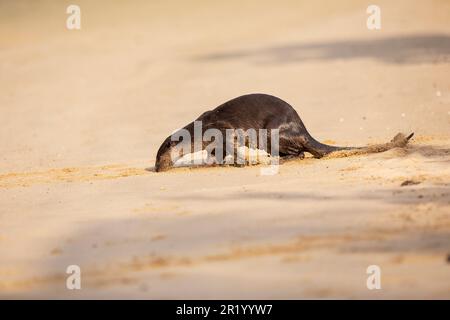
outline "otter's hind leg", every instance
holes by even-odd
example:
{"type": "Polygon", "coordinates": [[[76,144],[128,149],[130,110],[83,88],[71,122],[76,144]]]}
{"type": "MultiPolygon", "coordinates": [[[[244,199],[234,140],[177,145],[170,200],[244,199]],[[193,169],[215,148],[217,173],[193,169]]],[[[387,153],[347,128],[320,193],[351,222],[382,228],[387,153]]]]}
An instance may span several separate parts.
{"type": "MultiPolygon", "coordinates": [[[[299,136],[299,132],[303,129],[299,125],[295,123],[291,123],[287,124],[280,122],[280,119],[275,119],[274,121],[270,121],[267,126],[269,130],[274,129],[279,129],[279,134],[278,147],[280,159],[283,161],[295,158],[303,159],[305,150],[303,144],[296,138],[299,136]]],[[[270,151],[275,142],[268,139],[269,141],[270,151]]],[[[270,138],[272,135],[270,132],[270,138]]]]}
{"type": "Polygon", "coordinates": [[[294,137],[291,136],[293,135],[286,135],[285,133],[281,136],[280,134],[279,145],[279,155],[283,162],[284,161],[296,158],[303,159],[304,157],[304,150],[302,145],[296,141],[294,137]]]}

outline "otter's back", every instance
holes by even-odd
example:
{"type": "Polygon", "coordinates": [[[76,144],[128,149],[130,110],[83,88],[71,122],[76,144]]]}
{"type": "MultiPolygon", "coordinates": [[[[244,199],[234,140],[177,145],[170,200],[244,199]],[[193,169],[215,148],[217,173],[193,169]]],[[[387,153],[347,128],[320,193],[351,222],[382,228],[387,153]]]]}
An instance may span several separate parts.
{"type": "Polygon", "coordinates": [[[210,111],[206,112],[197,119],[209,123],[226,122],[230,123],[233,127],[245,129],[254,128],[254,129],[265,128],[276,119],[276,122],[285,123],[294,122],[301,123],[300,118],[292,106],[277,97],[265,94],[248,94],[230,100],[210,111]]]}

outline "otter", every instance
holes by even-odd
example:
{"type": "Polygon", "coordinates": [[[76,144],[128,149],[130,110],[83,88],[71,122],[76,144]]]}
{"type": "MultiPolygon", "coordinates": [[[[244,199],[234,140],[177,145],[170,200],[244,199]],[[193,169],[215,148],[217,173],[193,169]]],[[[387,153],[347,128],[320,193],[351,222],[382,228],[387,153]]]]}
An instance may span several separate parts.
{"type": "MultiPolygon", "coordinates": [[[[202,134],[208,129],[214,128],[221,131],[225,137],[225,130],[230,129],[254,130],[265,129],[269,132],[274,129],[279,129],[279,159],[285,159],[298,157],[303,159],[305,151],[311,154],[316,158],[321,158],[335,152],[345,151],[349,154],[359,154],[385,151],[395,147],[404,147],[413,135],[406,136],[398,133],[391,142],[385,144],[365,147],[342,147],[323,144],[314,139],[307,130],[300,117],[291,105],[277,97],[260,93],[243,95],[228,101],[210,111],[205,112],[195,120],[202,122],[202,134]]],[[[155,168],[157,172],[169,170],[173,165],[171,153],[179,142],[172,140],[170,135],[164,140],[157,153],[155,168]]],[[[189,132],[192,138],[191,143],[191,153],[194,145],[194,121],[183,128],[189,132]]],[[[270,149],[271,143],[270,138],[266,146],[266,151],[270,149]]],[[[202,147],[203,151],[206,145],[203,141],[202,147]]]]}

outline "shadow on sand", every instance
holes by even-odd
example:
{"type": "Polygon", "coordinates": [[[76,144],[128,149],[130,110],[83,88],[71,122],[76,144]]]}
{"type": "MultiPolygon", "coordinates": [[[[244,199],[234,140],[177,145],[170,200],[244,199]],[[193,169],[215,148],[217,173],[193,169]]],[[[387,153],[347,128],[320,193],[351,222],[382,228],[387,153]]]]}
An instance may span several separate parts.
{"type": "Polygon", "coordinates": [[[397,36],[378,39],[362,39],[320,42],[299,43],[286,45],[265,47],[253,49],[246,49],[224,52],[218,52],[194,58],[200,62],[209,61],[229,60],[240,59],[258,63],[287,63],[304,62],[312,60],[343,60],[363,58],[368,58],[377,60],[385,63],[396,64],[441,63],[446,63],[450,62],[450,36],[443,34],[425,34],[421,35],[397,36]]]}

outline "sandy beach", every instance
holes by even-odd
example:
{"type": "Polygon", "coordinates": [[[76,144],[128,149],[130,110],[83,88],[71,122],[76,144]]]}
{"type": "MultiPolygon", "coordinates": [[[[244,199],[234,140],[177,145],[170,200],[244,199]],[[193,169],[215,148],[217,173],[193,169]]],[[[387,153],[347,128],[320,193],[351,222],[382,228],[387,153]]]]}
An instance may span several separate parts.
{"type": "Polygon", "coordinates": [[[68,1],[0,1],[0,298],[75,299],[91,298],[160,299],[450,299],[450,1],[376,1],[381,10],[382,30],[367,30],[367,2],[361,1],[151,1],[82,1],[76,1],[81,9],[81,30],[66,29],[68,1]],[[282,164],[277,175],[261,176],[261,166],[197,168],[178,168],[162,173],[154,172],[155,157],[161,142],[170,134],[205,112],[237,96],[257,92],[275,95],[292,104],[315,139],[332,145],[361,146],[389,141],[397,132],[416,134],[407,146],[375,154],[317,159],[310,156],[282,164]],[[81,270],[81,290],[67,290],[67,266],[76,264],[81,270]],[[379,265],[381,272],[381,290],[368,290],[366,283],[369,265],[379,265]]]}

